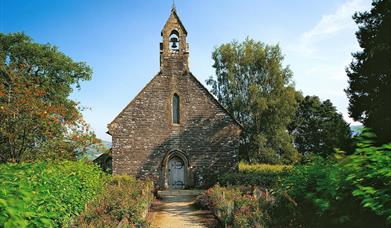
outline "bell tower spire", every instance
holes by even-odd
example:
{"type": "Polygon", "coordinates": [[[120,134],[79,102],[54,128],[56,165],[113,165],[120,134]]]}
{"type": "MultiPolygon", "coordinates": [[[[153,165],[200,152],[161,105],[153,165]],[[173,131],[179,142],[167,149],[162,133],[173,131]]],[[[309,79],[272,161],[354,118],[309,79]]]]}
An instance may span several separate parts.
{"type": "Polygon", "coordinates": [[[163,40],[160,44],[160,65],[161,71],[170,71],[174,70],[181,71],[189,71],[188,64],[189,49],[188,45],[186,41],[187,36],[187,32],[180,19],[177,14],[174,0],[173,3],[171,13],[167,21],[162,30],[161,35],[163,40]]]}
{"type": "Polygon", "coordinates": [[[175,0],[173,0],[172,3],[172,9],[175,9],[175,0]]]}

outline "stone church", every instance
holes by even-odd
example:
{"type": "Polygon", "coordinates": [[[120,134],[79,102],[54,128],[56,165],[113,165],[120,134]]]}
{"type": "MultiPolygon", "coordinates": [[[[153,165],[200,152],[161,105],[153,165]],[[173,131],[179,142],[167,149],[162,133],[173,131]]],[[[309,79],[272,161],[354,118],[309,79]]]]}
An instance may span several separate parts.
{"type": "Polygon", "coordinates": [[[198,188],[208,187],[216,182],[218,176],[230,171],[236,171],[238,164],[238,151],[241,126],[233,117],[208,91],[189,70],[189,46],[186,41],[187,32],[178,15],[174,6],[161,34],[163,40],[160,44],[160,71],[118,115],[108,126],[108,132],[112,137],[112,171],[114,175],[126,174],[135,176],[139,178],[152,178],[159,189],[198,188]]]}

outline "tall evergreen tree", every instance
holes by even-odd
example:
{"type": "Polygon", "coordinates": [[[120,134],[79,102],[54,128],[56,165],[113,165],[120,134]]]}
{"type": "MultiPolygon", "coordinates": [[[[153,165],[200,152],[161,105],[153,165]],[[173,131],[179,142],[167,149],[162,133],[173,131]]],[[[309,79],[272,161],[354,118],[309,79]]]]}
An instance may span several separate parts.
{"type": "Polygon", "coordinates": [[[244,127],[242,140],[241,155],[246,159],[252,162],[283,163],[290,163],[299,160],[299,155],[292,142],[292,138],[287,130],[287,126],[292,120],[296,111],[297,106],[296,95],[292,80],[293,73],[289,68],[282,66],[283,56],[278,45],[267,45],[247,38],[243,43],[233,42],[224,44],[214,50],[213,55],[216,78],[210,78],[206,83],[212,86],[211,91],[226,108],[234,115],[236,119],[242,123],[244,127]]]}
{"type": "Polygon", "coordinates": [[[359,30],[356,34],[359,43],[362,50],[353,54],[354,59],[346,71],[349,78],[349,87],[345,90],[349,99],[349,111],[350,115],[354,120],[362,122],[367,127],[371,127],[378,137],[379,143],[383,143],[391,141],[391,0],[374,0],[372,4],[372,9],[368,12],[356,13],[353,17],[355,21],[359,26],[359,30]]]}

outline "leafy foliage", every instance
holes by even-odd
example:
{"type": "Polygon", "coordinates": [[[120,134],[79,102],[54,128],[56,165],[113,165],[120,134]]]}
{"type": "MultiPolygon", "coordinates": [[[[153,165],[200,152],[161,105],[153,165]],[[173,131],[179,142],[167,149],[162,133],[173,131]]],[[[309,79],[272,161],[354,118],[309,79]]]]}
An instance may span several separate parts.
{"type": "Polygon", "coordinates": [[[149,206],[153,199],[152,189],[154,184],[150,181],[137,180],[132,177],[126,176],[115,176],[106,187],[103,193],[93,201],[89,203],[78,219],[75,225],[83,227],[116,227],[122,224],[122,226],[131,225],[144,226],[146,225],[145,216],[149,206]]]}
{"type": "Polygon", "coordinates": [[[254,185],[269,189],[277,186],[279,179],[288,174],[292,166],[281,165],[259,164],[253,164],[239,163],[239,172],[235,173],[228,173],[219,178],[219,182],[223,185],[254,185]]]}
{"type": "Polygon", "coordinates": [[[348,183],[353,186],[353,190],[352,194],[361,201],[361,205],[366,208],[368,208],[376,214],[380,216],[385,216],[391,226],[391,165],[391,143],[383,145],[378,147],[374,146],[375,140],[374,134],[369,131],[364,131],[358,138],[357,148],[355,153],[347,158],[347,161],[342,164],[344,169],[348,169],[348,176],[345,178],[348,183]]]}
{"type": "Polygon", "coordinates": [[[351,218],[345,216],[349,214],[349,211],[356,211],[355,207],[358,207],[358,201],[350,197],[350,190],[345,191],[341,185],[342,176],[333,162],[319,158],[318,159],[306,165],[295,166],[291,172],[282,182],[274,209],[272,215],[273,226],[278,227],[335,227],[342,224],[347,225],[352,223],[351,218]]]}
{"type": "Polygon", "coordinates": [[[76,62],[62,53],[55,47],[48,44],[45,45],[34,43],[31,38],[21,33],[0,34],[0,151],[0,162],[10,161],[15,162],[26,160],[35,160],[41,158],[59,158],[74,159],[76,154],[85,151],[87,147],[98,142],[94,134],[89,130],[87,125],[84,121],[77,103],[68,98],[74,87],[79,88],[79,81],[91,79],[92,70],[84,62],[76,62]]]}
{"type": "MultiPolygon", "coordinates": [[[[221,187],[217,186],[207,192],[212,203],[208,203],[209,207],[216,208],[221,211],[221,215],[228,223],[232,224],[239,219],[234,216],[240,215],[239,220],[248,222],[243,227],[250,227],[248,221],[255,221],[267,227],[389,227],[391,223],[391,143],[380,146],[375,146],[375,135],[368,130],[364,130],[362,134],[355,139],[355,150],[353,154],[346,156],[341,153],[337,154],[334,159],[330,158],[314,157],[305,163],[291,167],[274,166],[261,164],[257,165],[241,164],[239,173],[226,175],[223,183],[238,184],[233,187],[221,187]],[[246,213],[233,213],[236,198],[250,195],[249,191],[237,185],[248,185],[253,184],[261,186],[264,192],[258,198],[257,209],[252,209],[246,213]],[[257,216],[252,215],[256,210],[257,216]]],[[[253,208],[254,201],[241,200],[248,208],[253,208]]]]}
{"type": "Polygon", "coordinates": [[[297,227],[301,226],[316,227],[388,227],[391,223],[391,166],[391,145],[387,144],[380,147],[373,146],[373,140],[372,135],[365,131],[358,139],[355,153],[337,162],[319,158],[307,164],[295,166],[289,175],[284,178],[281,184],[275,207],[271,216],[276,227],[297,227]]]}
{"type": "Polygon", "coordinates": [[[56,163],[50,162],[12,164],[10,163],[0,165],[0,223],[5,227],[40,227],[59,226],[69,221],[69,219],[83,211],[85,204],[98,194],[102,190],[107,178],[107,177],[97,166],[80,161],[79,162],[64,161],[56,163]]]}
{"type": "Polygon", "coordinates": [[[351,151],[352,144],[351,139],[351,131],[348,124],[343,119],[342,114],[338,113],[335,107],[330,100],[328,100],[321,102],[317,96],[306,96],[301,100],[293,122],[289,126],[289,130],[293,136],[295,146],[302,155],[308,155],[315,154],[326,157],[334,153],[334,149],[338,148],[345,151],[351,151]]]}
{"type": "Polygon", "coordinates": [[[345,90],[349,99],[349,112],[351,117],[357,121],[363,122],[366,127],[372,128],[378,137],[379,144],[391,141],[391,66],[391,2],[388,0],[374,0],[372,4],[372,8],[369,12],[356,13],[353,18],[359,26],[359,30],[356,34],[359,43],[362,50],[353,54],[354,59],[347,70],[347,74],[349,78],[349,87],[345,90]]]}
{"type": "Polygon", "coordinates": [[[232,113],[236,119],[244,125],[242,141],[241,153],[244,159],[252,162],[275,163],[290,163],[298,160],[299,156],[292,143],[292,138],[287,131],[287,126],[292,120],[297,107],[297,103],[296,98],[297,94],[292,83],[292,72],[289,68],[282,65],[283,57],[279,46],[267,45],[247,38],[243,43],[235,42],[224,44],[214,50],[213,55],[216,78],[210,78],[206,83],[212,87],[211,91],[228,111],[232,113]]]}

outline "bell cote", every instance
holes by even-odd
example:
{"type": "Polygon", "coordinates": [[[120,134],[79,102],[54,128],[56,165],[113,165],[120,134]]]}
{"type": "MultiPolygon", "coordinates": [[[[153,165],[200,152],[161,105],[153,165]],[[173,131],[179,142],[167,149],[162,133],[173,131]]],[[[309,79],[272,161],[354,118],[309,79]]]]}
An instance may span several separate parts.
{"type": "Polygon", "coordinates": [[[171,8],[171,13],[167,21],[162,30],[161,35],[163,40],[160,44],[160,65],[161,71],[189,71],[188,65],[189,47],[187,41],[186,43],[187,32],[177,14],[175,7],[171,8]]]}

